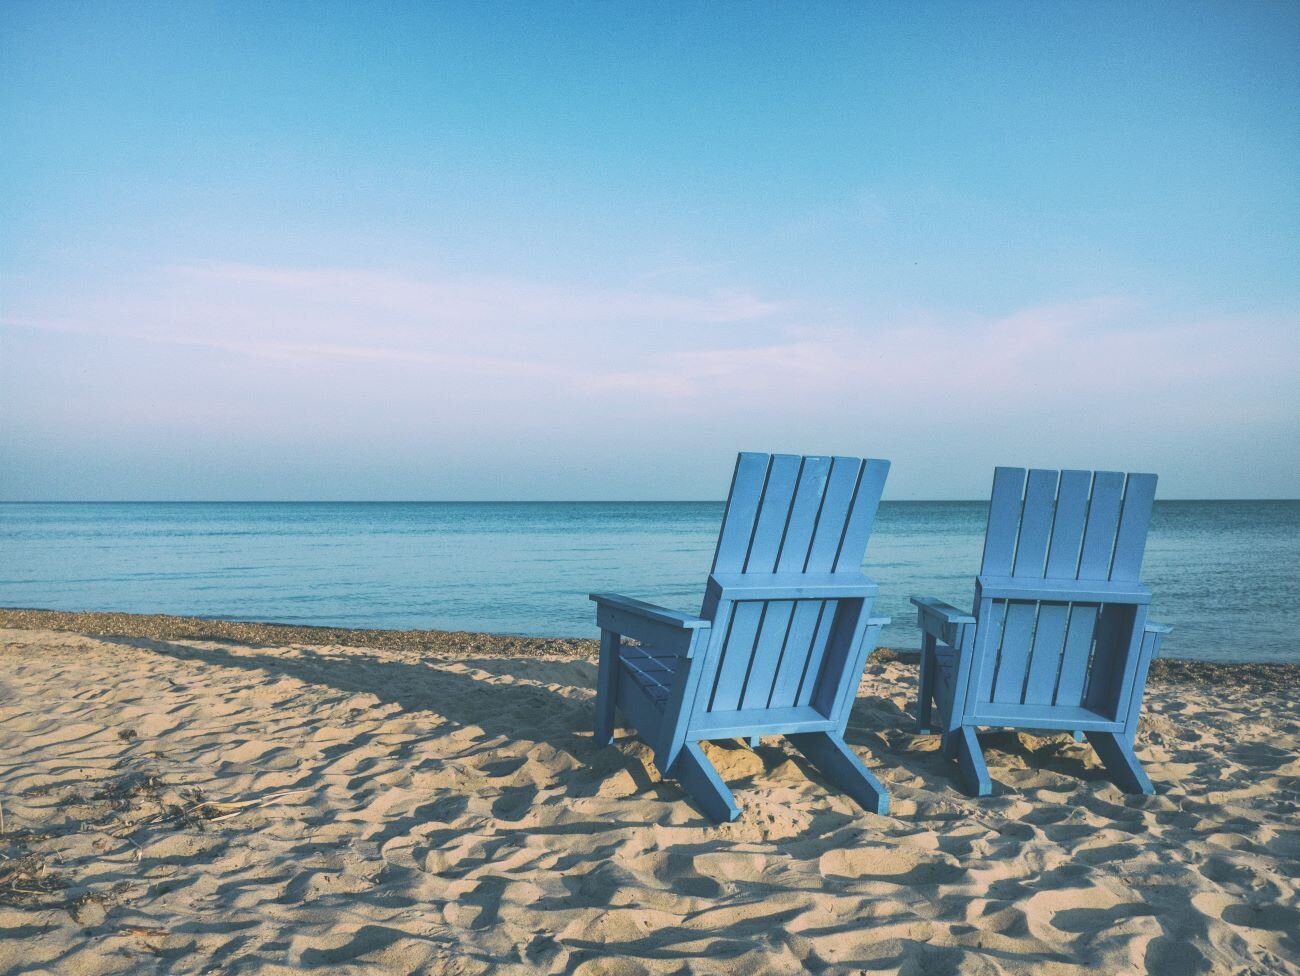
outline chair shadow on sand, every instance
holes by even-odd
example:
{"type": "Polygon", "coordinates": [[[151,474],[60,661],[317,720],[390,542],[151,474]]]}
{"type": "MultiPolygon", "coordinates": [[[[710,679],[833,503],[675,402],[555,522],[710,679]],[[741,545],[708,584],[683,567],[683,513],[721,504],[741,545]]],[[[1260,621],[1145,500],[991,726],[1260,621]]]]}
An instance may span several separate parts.
{"type": "MultiPolygon", "coordinates": [[[[283,646],[240,643],[236,646],[278,653],[235,653],[216,646],[201,646],[185,641],[103,636],[97,640],[190,662],[263,674],[267,679],[288,677],[341,696],[373,695],[379,706],[396,705],[407,719],[426,712],[430,717],[428,739],[436,738],[470,726],[481,730],[480,742],[489,743],[498,738],[543,744],[568,754],[591,774],[576,776],[566,787],[576,797],[595,795],[604,780],[622,771],[631,775],[639,793],[676,795],[675,784],[654,783],[642,762],[618,749],[594,749],[591,737],[592,698],[579,694],[567,695],[544,685],[551,682],[537,673],[540,661],[499,657],[431,658],[426,662],[404,661],[354,650],[333,654],[298,647],[288,654],[283,646]],[[486,681],[471,672],[481,671],[505,681],[486,681]],[[453,670],[457,664],[471,671],[453,670]]],[[[580,672],[566,677],[576,689],[595,686],[596,662],[575,658],[561,663],[580,672]]],[[[519,819],[528,806],[527,798],[515,791],[503,796],[498,805],[502,820],[519,819]]],[[[504,775],[518,758],[504,755],[481,766],[484,771],[504,775]]],[[[326,758],[360,744],[356,741],[322,748],[326,758]]],[[[205,639],[200,643],[210,645],[219,642],[205,639]]]]}
{"type": "MultiPolygon", "coordinates": [[[[845,734],[846,741],[860,751],[877,759],[882,769],[900,768],[921,779],[926,789],[938,793],[963,792],[957,770],[938,747],[938,737],[918,735],[916,715],[909,709],[900,708],[892,699],[868,692],[858,697],[845,734]]],[[[1109,780],[1104,767],[1086,765],[1086,747],[1076,744],[1067,733],[1044,732],[1034,746],[1014,729],[983,732],[979,737],[994,766],[1004,778],[1008,759],[1016,760],[1026,768],[1053,773],[1079,781],[1104,783],[1109,780]]],[[[994,791],[999,794],[1020,792],[1012,787],[998,785],[994,791]]],[[[872,684],[869,670],[866,685],[872,684]]],[[[961,816],[955,813],[940,818],[961,816]]]]}
{"type": "MultiPolygon", "coordinates": [[[[236,654],[215,645],[217,641],[188,642],[105,636],[98,640],[187,661],[293,679],[344,695],[370,694],[382,705],[395,705],[404,713],[432,713],[427,735],[434,738],[471,725],[482,730],[484,739],[531,740],[569,754],[592,774],[576,777],[566,788],[576,797],[594,795],[606,779],[624,771],[632,777],[639,795],[654,795],[670,802],[684,798],[676,783],[653,781],[643,761],[617,748],[596,748],[590,733],[595,700],[586,695],[568,695],[547,686],[534,659],[487,656],[406,661],[351,650],[334,654],[299,648],[288,654],[282,646],[239,643],[238,647],[275,653],[236,654]],[[490,682],[447,665],[457,665],[507,680],[490,682]],[[520,716],[545,717],[524,728],[520,716]]],[[[899,767],[921,780],[927,789],[942,793],[960,788],[951,765],[936,749],[918,748],[925,740],[915,735],[915,717],[886,696],[871,693],[870,668],[864,691],[857,696],[845,733],[846,742],[884,771],[899,767]]],[[[982,739],[992,752],[1016,757],[1027,766],[1089,781],[1106,779],[1104,769],[1087,767],[1080,756],[1068,754],[1066,740],[1032,747],[1013,731],[986,734],[982,739]]],[[[833,796],[838,792],[807,759],[791,749],[772,750],[773,738],[758,748],[764,771],[790,760],[813,782],[833,796]]],[[[595,660],[572,659],[556,662],[575,671],[563,679],[575,688],[595,688],[597,667],[595,660]]],[[[528,797],[511,792],[498,803],[501,819],[518,819],[528,809],[528,797]]],[[[743,789],[760,780],[762,772],[731,781],[730,786],[743,789]]],[[[715,744],[724,749],[748,749],[739,739],[715,744]]],[[[515,761],[503,756],[498,763],[515,761]]]]}

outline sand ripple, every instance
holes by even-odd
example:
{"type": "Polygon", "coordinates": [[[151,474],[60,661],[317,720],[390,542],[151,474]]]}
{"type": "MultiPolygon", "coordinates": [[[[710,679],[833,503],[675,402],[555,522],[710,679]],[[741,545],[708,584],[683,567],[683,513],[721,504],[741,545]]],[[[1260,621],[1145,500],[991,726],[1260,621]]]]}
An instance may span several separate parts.
{"type": "Polygon", "coordinates": [[[877,659],[865,678],[847,738],[895,794],[895,817],[870,816],[831,790],[779,739],[707,747],[746,811],[739,822],[714,828],[652,769],[648,748],[623,730],[613,748],[593,750],[589,733],[595,665],[586,658],[438,654],[406,648],[240,644],[193,639],[89,638],[66,632],[0,630],[0,854],[0,973],[260,972],[439,973],[1075,973],[1300,973],[1300,723],[1291,694],[1186,682],[1153,686],[1139,750],[1161,795],[1129,798],[1104,781],[1091,750],[1062,736],[989,735],[986,750],[999,793],[979,802],[961,795],[934,739],[912,734],[913,667],[877,659]]]}

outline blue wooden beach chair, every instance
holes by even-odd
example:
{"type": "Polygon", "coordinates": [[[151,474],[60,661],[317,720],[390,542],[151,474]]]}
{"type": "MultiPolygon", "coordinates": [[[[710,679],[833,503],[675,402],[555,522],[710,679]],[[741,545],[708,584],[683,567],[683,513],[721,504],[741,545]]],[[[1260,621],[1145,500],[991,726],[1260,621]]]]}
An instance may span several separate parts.
{"type": "Polygon", "coordinates": [[[601,635],[595,739],[600,746],[611,742],[616,708],[653,748],[655,764],[665,777],[676,779],[714,821],[731,821],[740,815],[734,798],[700,747],[701,741],[744,737],[753,747],[763,735],[784,735],[831,782],[871,812],[886,813],[888,793],[846,745],[842,736],[867,658],[887,620],[869,613],[878,587],[860,571],[889,464],[880,460],[743,453],[738,458],[700,616],[691,616],[616,595],[592,594],[601,635]]]}
{"type": "Polygon", "coordinates": [[[913,597],[922,634],[918,715],[921,732],[942,731],[944,755],[957,758],[968,791],[981,797],[991,792],[991,782],[975,731],[981,727],[1072,731],[1092,743],[1115,783],[1127,792],[1151,794],[1155,790],[1134,754],[1133,743],[1149,664],[1170,627],[1147,621],[1150,592],[1138,581],[1157,480],[1155,475],[1105,472],[1030,470],[1000,467],[995,471],[983,558],[970,615],[932,598],[913,597]]]}

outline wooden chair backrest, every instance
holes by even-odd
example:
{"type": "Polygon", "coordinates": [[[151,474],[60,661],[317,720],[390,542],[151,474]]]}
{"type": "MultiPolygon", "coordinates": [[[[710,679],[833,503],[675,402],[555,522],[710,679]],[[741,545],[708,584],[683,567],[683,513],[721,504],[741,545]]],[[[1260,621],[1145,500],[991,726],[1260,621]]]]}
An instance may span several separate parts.
{"type": "MultiPolygon", "coordinates": [[[[778,575],[787,576],[860,572],[889,466],[887,461],[842,457],[742,453],[737,461],[712,566],[713,574],[778,575]]],[[[836,674],[822,680],[828,649],[850,640],[852,634],[836,633],[857,622],[838,612],[842,601],[790,598],[721,603],[712,591],[705,598],[702,615],[715,621],[705,674],[712,679],[696,701],[708,712],[787,708],[811,704],[827,710],[836,674]]]]}
{"type": "Polygon", "coordinates": [[[1139,580],[1157,480],[1154,474],[1047,470],[998,467],[995,472],[984,550],[974,612],[980,618],[973,678],[973,702],[1009,705],[1086,707],[1117,714],[1128,662],[1136,663],[1135,648],[1148,597],[1139,580]],[[1030,592],[1039,583],[1039,595],[1016,599],[1014,587],[1022,582],[1030,592]]]}

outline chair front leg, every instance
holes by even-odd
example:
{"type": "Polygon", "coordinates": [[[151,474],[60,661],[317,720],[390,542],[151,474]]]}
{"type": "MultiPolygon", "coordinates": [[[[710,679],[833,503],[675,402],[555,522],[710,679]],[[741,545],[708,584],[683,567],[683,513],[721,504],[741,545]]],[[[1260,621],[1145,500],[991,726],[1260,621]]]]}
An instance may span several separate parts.
{"type": "Polygon", "coordinates": [[[992,791],[992,784],[975,729],[967,726],[959,727],[953,736],[958,763],[964,785],[970,794],[976,796],[989,796],[992,791]]]}
{"type": "Polygon", "coordinates": [[[707,816],[716,823],[734,822],[741,814],[732,794],[697,742],[691,741],[684,744],[671,771],[682,787],[695,801],[707,816]]]}
{"type": "Polygon", "coordinates": [[[1113,782],[1125,793],[1155,795],[1154,787],[1134,752],[1131,741],[1123,735],[1112,732],[1095,732],[1089,731],[1087,737],[1104,764],[1113,782]]]}
{"type": "Polygon", "coordinates": [[[833,785],[843,791],[869,812],[884,816],[888,814],[890,798],[886,789],[838,735],[822,731],[817,732],[789,734],[787,738],[821,773],[833,785]]]}

